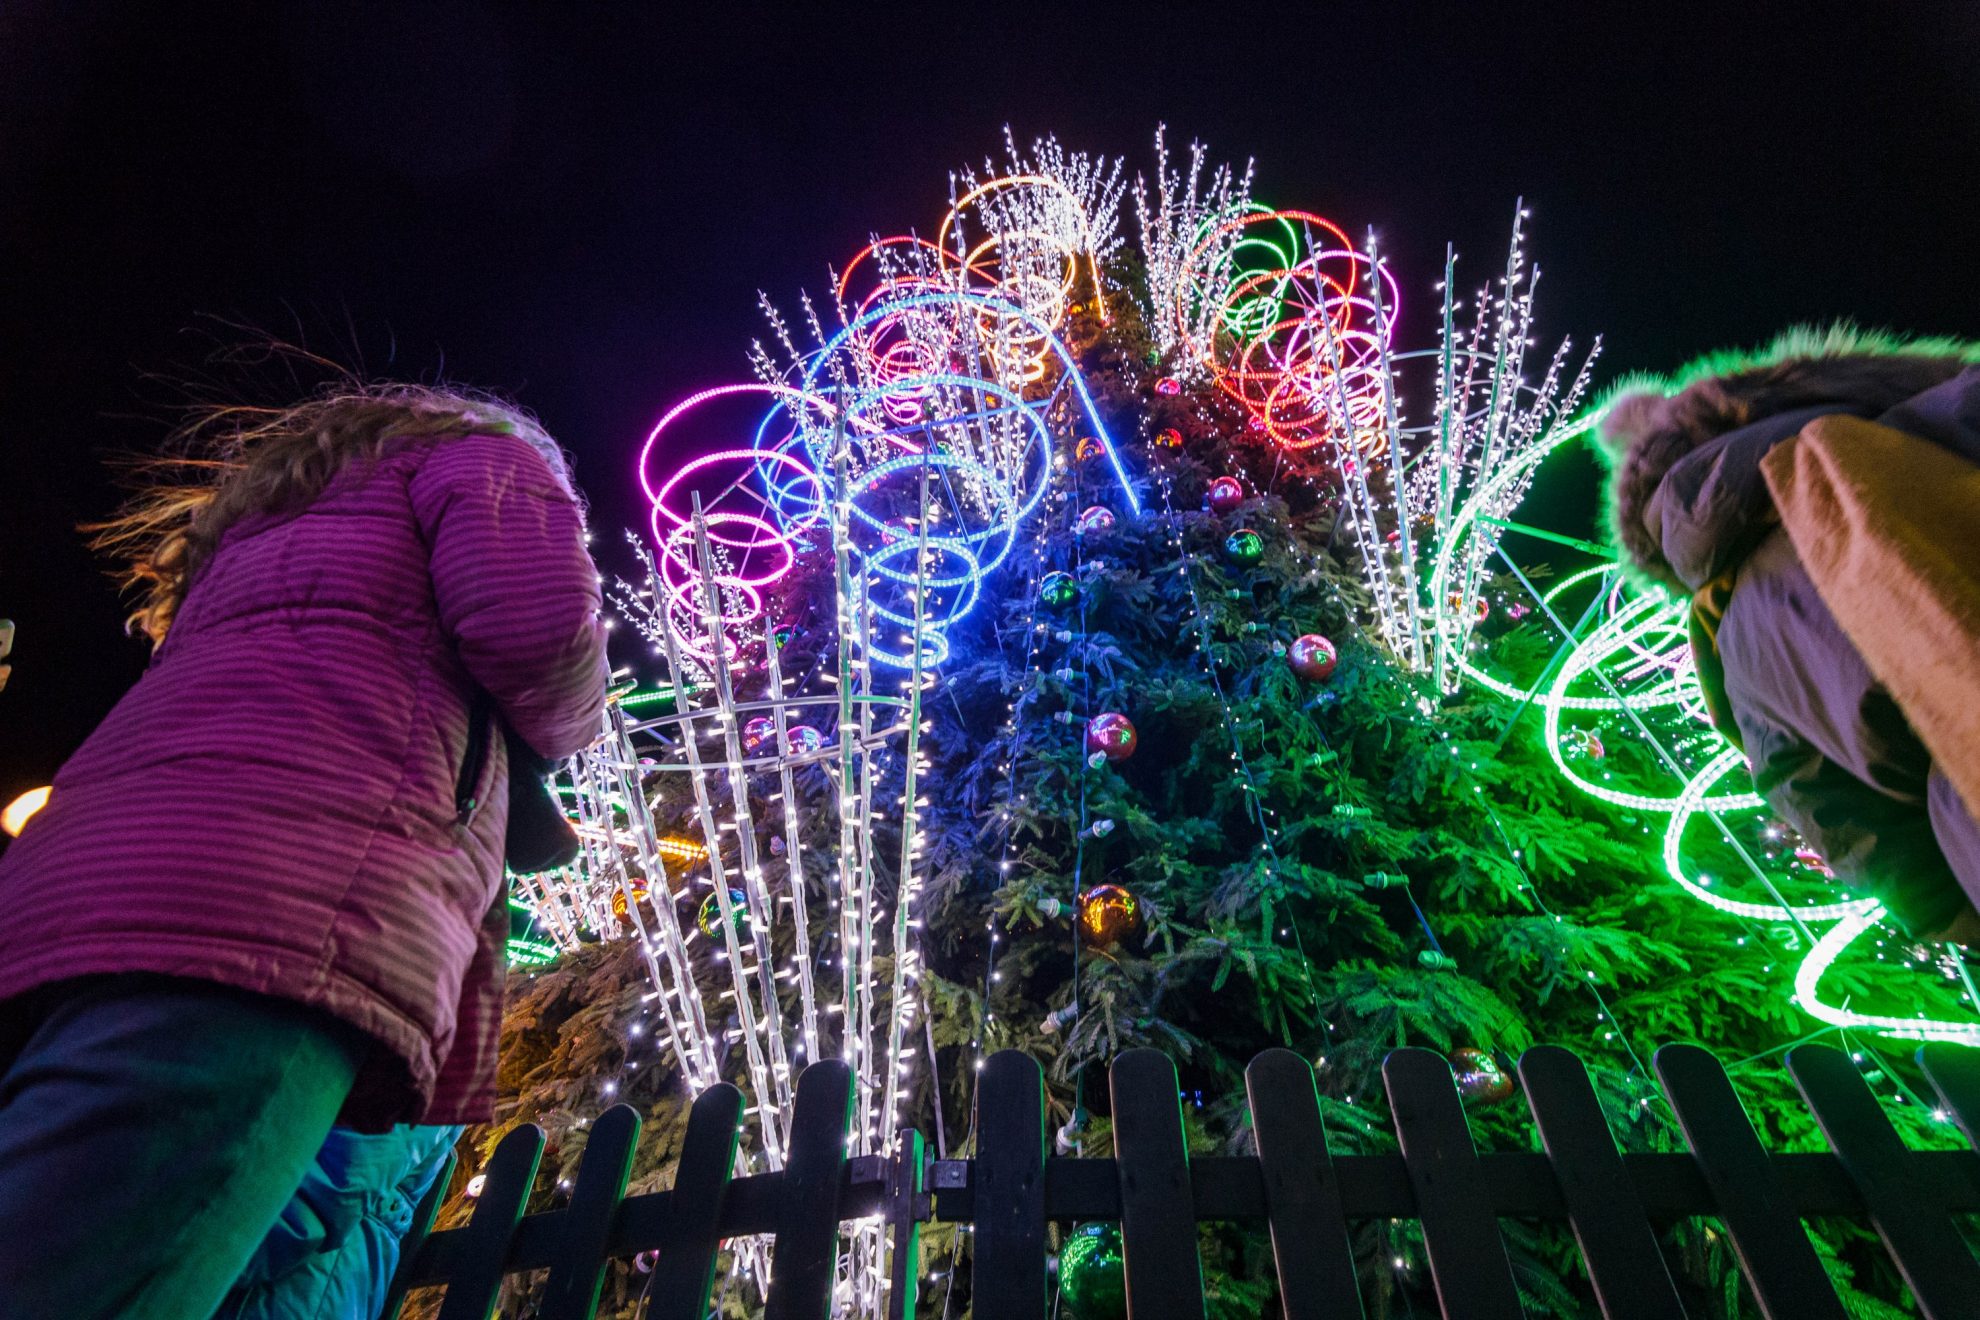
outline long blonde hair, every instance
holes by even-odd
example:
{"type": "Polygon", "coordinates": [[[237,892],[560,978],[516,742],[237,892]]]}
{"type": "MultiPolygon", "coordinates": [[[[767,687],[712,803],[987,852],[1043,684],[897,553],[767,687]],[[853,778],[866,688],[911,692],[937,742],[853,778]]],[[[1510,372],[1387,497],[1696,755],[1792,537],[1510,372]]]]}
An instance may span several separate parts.
{"type": "Polygon", "coordinates": [[[362,382],[346,375],[303,401],[277,408],[233,403],[198,405],[173,432],[164,455],[132,464],[142,488],[107,521],[83,525],[93,548],[119,561],[118,580],[141,602],[126,623],[156,643],[163,639],[196,576],[212,557],[228,529],[251,514],[296,512],[313,502],[336,475],[355,462],[371,462],[414,442],[496,433],[516,436],[536,448],[575,497],[566,455],[529,412],[494,395],[458,387],[362,382]]]}

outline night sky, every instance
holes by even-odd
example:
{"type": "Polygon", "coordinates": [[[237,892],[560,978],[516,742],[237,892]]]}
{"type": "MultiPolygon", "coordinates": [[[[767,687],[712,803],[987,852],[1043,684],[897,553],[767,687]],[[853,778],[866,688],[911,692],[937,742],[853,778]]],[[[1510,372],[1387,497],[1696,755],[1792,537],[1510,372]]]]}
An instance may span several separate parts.
{"type": "MultiPolygon", "coordinates": [[[[607,568],[624,568],[615,529],[639,522],[631,456],[659,410],[694,388],[744,378],[759,288],[787,306],[872,235],[937,224],[952,167],[1000,153],[1002,125],[1150,168],[1154,125],[1257,167],[1257,196],[1379,232],[1420,312],[1452,239],[1473,283],[1500,259],[1516,196],[1531,206],[1544,338],[1606,336],[1602,379],[1837,315],[1919,331],[1980,335],[1980,6],[1779,4],[1729,19],[1730,7],[1422,5],[1039,7],[928,6],[910,18],[868,7],[804,6],[804,17],[740,5],[390,3],[137,5],[0,0],[0,614],[19,623],[14,678],[0,698],[0,803],[47,778],[142,669],[146,648],[121,634],[118,597],[73,529],[117,502],[104,457],[157,443],[173,393],[154,379],[199,372],[226,321],[257,326],[384,375],[451,378],[515,392],[578,457],[607,568]]],[[[1578,456],[1548,474],[1539,495],[1559,521],[1588,516],[1595,478],[1578,456]]],[[[1427,318],[1409,319],[1406,347],[1429,342],[1427,318]]]]}

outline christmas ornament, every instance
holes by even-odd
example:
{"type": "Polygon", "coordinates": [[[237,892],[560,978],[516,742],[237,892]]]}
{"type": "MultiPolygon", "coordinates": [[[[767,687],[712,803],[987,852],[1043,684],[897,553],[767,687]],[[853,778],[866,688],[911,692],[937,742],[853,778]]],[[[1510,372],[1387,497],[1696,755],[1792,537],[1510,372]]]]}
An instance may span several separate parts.
{"type": "Polygon", "coordinates": [[[1804,845],[1795,849],[1794,854],[1796,861],[1802,868],[1832,878],[1835,872],[1827,865],[1825,858],[1816,850],[1804,845]]]}
{"type": "Polygon", "coordinates": [[[1075,447],[1075,459],[1082,463],[1104,454],[1104,448],[1098,438],[1093,436],[1084,436],[1079,439],[1075,447]]]}
{"type": "Polygon", "coordinates": [[[1183,435],[1177,428],[1165,428],[1156,434],[1153,441],[1158,447],[1174,449],[1182,447],[1183,435]]]}
{"type": "Polygon", "coordinates": [[[1089,755],[1099,755],[1110,761],[1121,761],[1131,757],[1136,749],[1138,738],[1134,725],[1125,715],[1118,712],[1105,712],[1088,721],[1085,732],[1085,748],[1089,755]]]}
{"type": "Polygon", "coordinates": [[[1211,510],[1220,515],[1226,515],[1236,510],[1243,501],[1245,494],[1242,483],[1235,477],[1226,475],[1213,479],[1206,488],[1206,500],[1211,510]]]}
{"type": "Polygon", "coordinates": [[[1141,934],[1144,920],[1139,899],[1130,890],[1118,885],[1102,884],[1080,896],[1077,919],[1081,940],[1087,947],[1102,951],[1110,950],[1124,938],[1141,934]]]}
{"type": "Polygon", "coordinates": [[[1483,1103],[1500,1103],[1512,1096],[1516,1088],[1514,1078],[1501,1067],[1495,1055],[1488,1051],[1470,1047],[1462,1047],[1453,1051],[1450,1061],[1458,1089],[1465,1098],[1483,1103]]]}
{"type": "Polygon", "coordinates": [[[1060,1252],[1058,1275],[1060,1301],[1070,1320],[1124,1320],[1127,1314],[1124,1263],[1120,1230],[1116,1223],[1095,1223],[1081,1224],[1070,1233],[1060,1252]]]}
{"type": "Polygon", "coordinates": [[[1038,600],[1049,608],[1058,609],[1068,607],[1077,600],[1079,593],[1078,584],[1071,574],[1061,571],[1051,571],[1041,579],[1038,591],[1038,600]]]}
{"type": "Polygon", "coordinates": [[[1074,528],[1076,534],[1082,536],[1096,535],[1110,530],[1115,524],[1115,518],[1112,512],[1104,506],[1096,505],[1088,508],[1079,515],[1074,528]]]}
{"type": "Polygon", "coordinates": [[[1165,397],[1173,397],[1179,395],[1181,388],[1180,382],[1176,378],[1164,376],[1156,381],[1154,388],[1157,395],[1165,397]]]}
{"type": "Polygon", "coordinates": [[[1593,729],[1576,729],[1563,734],[1561,740],[1562,750],[1571,757],[1599,760],[1605,757],[1606,749],[1598,734],[1593,729]]]}
{"type": "MultiPolygon", "coordinates": [[[[611,892],[610,907],[613,914],[621,924],[629,929],[633,926],[633,919],[628,909],[626,891],[625,887],[617,887],[611,892]]],[[[633,902],[645,903],[648,897],[648,890],[642,885],[634,884],[632,888],[633,902]]]]}
{"type": "Polygon", "coordinates": [[[786,731],[786,741],[789,752],[794,755],[801,755],[817,751],[822,747],[823,741],[822,734],[815,727],[800,724],[791,726],[786,731]]]}
{"type": "Polygon", "coordinates": [[[1292,643],[1287,653],[1287,663],[1296,675],[1310,681],[1324,681],[1332,675],[1337,666],[1337,652],[1333,644],[1325,637],[1317,634],[1307,634],[1299,637],[1292,643]]]}
{"type": "Polygon", "coordinates": [[[743,726],[742,739],[744,750],[752,754],[761,752],[772,743],[775,733],[775,720],[768,716],[757,716],[747,721],[743,726]]]}
{"type": "MultiPolygon", "coordinates": [[[[713,939],[720,939],[722,919],[719,896],[711,893],[702,901],[697,918],[697,924],[702,933],[713,939]]],[[[737,933],[741,934],[748,926],[747,897],[741,890],[729,889],[728,894],[730,903],[734,911],[734,923],[737,933]]]]}
{"type": "Polygon", "coordinates": [[[1240,566],[1256,565],[1262,558],[1264,551],[1263,539],[1257,532],[1247,529],[1230,534],[1224,544],[1225,555],[1240,566]]]}

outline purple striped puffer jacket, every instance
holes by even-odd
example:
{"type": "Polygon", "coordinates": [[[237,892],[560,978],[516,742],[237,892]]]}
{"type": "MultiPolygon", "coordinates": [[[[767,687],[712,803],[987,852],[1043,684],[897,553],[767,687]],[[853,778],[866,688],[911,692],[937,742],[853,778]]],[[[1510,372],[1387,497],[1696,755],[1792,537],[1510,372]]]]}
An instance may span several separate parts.
{"type": "Polygon", "coordinates": [[[514,731],[545,756],[562,757],[587,744],[598,726],[606,682],[598,573],[584,550],[581,512],[535,449],[512,437],[480,436],[419,443],[343,472],[302,512],[242,521],[198,576],[149,669],[57,775],[51,799],[0,861],[0,1001],[58,979],[138,971],[205,979],[317,1006],[369,1033],[380,1045],[361,1072],[343,1121],[373,1131],[395,1122],[450,1124],[491,1118],[507,924],[502,863],[507,774],[501,738],[493,738],[478,813],[465,828],[456,822],[455,796],[474,684],[489,690],[514,731]]]}

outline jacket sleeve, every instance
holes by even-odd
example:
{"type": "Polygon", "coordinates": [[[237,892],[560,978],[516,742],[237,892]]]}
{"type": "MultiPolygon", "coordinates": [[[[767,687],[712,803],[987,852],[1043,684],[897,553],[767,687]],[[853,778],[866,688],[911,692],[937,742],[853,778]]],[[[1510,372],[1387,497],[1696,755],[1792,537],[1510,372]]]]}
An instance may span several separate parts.
{"type": "Polygon", "coordinates": [[[607,674],[598,574],[585,548],[580,510],[541,456],[525,441],[505,436],[477,436],[436,444],[411,482],[413,508],[429,547],[431,577],[442,623],[472,678],[492,696],[512,730],[547,758],[568,757],[592,739],[603,707],[607,674]]]}
{"type": "Polygon", "coordinates": [[[1788,736],[1770,739],[1765,756],[1753,764],[1754,782],[1766,800],[1819,852],[1840,881],[1881,901],[1899,925],[1916,938],[1944,931],[1967,900],[1938,843],[1926,804],[1905,802],[1874,789],[1800,739],[1788,736]]]}

